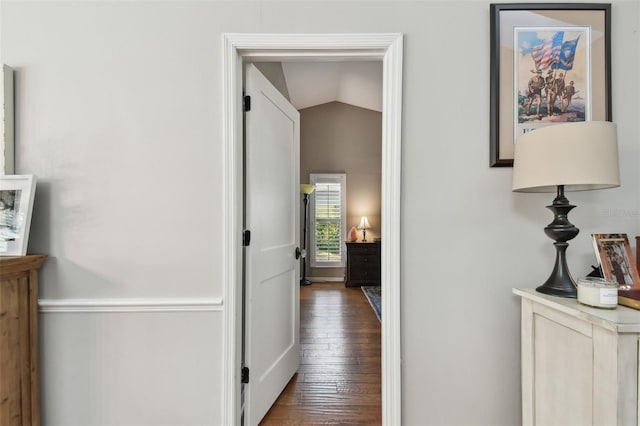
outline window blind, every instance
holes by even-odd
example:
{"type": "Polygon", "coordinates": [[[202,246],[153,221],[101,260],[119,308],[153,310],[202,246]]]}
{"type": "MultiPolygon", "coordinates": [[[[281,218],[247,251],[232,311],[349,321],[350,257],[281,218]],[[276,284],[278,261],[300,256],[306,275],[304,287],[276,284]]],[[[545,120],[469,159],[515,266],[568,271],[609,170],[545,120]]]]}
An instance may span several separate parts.
{"type": "Polygon", "coordinates": [[[316,222],[315,247],[315,257],[317,262],[337,262],[341,261],[342,255],[342,236],[343,232],[341,224],[343,211],[342,200],[342,188],[340,183],[318,183],[316,187],[315,218],[316,222]]]}

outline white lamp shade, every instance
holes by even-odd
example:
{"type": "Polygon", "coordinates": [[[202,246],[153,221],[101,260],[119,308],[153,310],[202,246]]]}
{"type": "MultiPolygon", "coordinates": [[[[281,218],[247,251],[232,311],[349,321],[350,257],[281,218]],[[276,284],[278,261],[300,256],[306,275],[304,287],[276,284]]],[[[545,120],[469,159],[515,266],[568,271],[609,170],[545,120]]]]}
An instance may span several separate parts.
{"type": "Polygon", "coordinates": [[[564,185],[566,191],[577,191],[610,188],[620,186],[618,163],[617,136],[616,125],[610,122],[593,121],[553,125],[531,131],[518,137],[515,147],[514,157],[512,191],[521,192],[556,192],[558,185],[564,185]]]}
{"type": "Polygon", "coordinates": [[[302,194],[306,194],[308,195],[314,192],[315,188],[315,185],[313,184],[300,184],[300,191],[302,194]]]}
{"type": "Polygon", "coordinates": [[[357,225],[357,229],[368,229],[371,227],[368,221],[368,220],[367,216],[363,216],[358,226],[357,225]]]}

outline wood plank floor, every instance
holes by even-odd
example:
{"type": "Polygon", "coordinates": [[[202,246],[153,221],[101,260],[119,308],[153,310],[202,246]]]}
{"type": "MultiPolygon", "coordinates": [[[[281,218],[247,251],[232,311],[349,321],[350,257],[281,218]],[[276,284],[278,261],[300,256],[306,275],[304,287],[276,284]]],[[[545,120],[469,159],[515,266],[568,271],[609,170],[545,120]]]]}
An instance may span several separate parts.
{"type": "Polygon", "coordinates": [[[353,424],[381,425],[381,330],[380,323],[360,288],[345,288],[343,283],[313,283],[313,286],[301,286],[301,322],[300,326],[301,352],[301,364],[299,369],[260,424],[265,426],[270,425],[353,424]]]}

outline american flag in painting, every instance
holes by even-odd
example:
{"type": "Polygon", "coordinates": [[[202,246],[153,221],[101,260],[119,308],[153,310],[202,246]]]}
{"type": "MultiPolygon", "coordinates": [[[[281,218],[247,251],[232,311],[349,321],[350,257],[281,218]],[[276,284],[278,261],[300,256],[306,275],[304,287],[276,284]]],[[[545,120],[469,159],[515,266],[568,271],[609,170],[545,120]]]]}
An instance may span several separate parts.
{"type": "Polygon", "coordinates": [[[543,70],[551,68],[553,64],[557,63],[559,58],[563,42],[564,32],[560,31],[555,33],[552,37],[548,38],[545,42],[531,48],[531,54],[537,70],[543,70]]]}

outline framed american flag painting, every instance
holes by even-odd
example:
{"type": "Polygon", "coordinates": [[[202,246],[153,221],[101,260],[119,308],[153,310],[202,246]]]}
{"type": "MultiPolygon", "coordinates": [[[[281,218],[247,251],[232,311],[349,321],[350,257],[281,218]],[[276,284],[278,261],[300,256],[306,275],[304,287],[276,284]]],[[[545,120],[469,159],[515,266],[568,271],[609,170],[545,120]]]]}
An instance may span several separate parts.
{"type": "Polygon", "coordinates": [[[512,166],[514,146],[519,135],[544,127],[569,122],[597,120],[602,121],[611,121],[610,4],[554,3],[507,4],[491,4],[490,143],[490,167],[512,166]]]}

